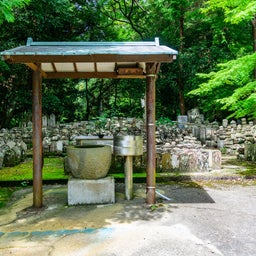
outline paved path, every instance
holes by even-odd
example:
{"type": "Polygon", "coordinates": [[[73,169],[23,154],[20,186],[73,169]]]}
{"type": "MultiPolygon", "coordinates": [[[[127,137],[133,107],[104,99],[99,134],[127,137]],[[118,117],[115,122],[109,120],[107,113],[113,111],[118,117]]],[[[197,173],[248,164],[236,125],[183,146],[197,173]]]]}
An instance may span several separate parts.
{"type": "Polygon", "coordinates": [[[44,201],[46,206],[42,209],[38,210],[31,208],[32,196],[31,190],[27,189],[15,193],[12,206],[0,212],[0,255],[30,256],[65,256],[69,255],[80,256],[158,256],[162,255],[189,256],[213,255],[242,256],[256,255],[256,186],[223,185],[216,188],[184,186],[180,184],[172,185],[158,185],[158,191],[171,199],[171,201],[163,201],[159,197],[157,205],[149,207],[145,203],[144,184],[135,184],[135,196],[133,200],[129,201],[124,200],[123,184],[116,184],[116,203],[112,205],[67,206],[67,186],[44,186],[44,201]]]}

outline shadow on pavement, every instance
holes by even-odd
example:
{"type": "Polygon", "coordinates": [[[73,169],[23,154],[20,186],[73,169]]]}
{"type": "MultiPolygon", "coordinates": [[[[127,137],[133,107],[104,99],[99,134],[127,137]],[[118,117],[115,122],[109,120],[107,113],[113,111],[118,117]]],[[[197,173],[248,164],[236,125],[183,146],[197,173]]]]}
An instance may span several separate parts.
{"type": "Polygon", "coordinates": [[[133,200],[127,201],[124,195],[125,187],[123,183],[116,183],[115,189],[116,191],[116,203],[103,205],[89,205],[67,206],[67,185],[49,186],[44,187],[44,207],[39,209],[32,208],[32,193],[31,189],[27,189],[19,191],[15,194],[9,207],[1,210],[2,216],[0,219],[0,227],[5,227],[7,231],[14,230],[19,230],[23,231],[28,229],[37,230],[57,230],[61,229],[70,230],[74,229],[101,228],[106,227],[113,223],[130,223],[136,221],[150,221],[162,218],[163,214],[172,213],[175,209],[179,208],[178,204],[195,203],[195,204],[202,203],[214,203],[214,200],[210,197],[205,189],[193,182],[187,183],[178,182],[170,184],[157,184],[157,193],[171,199],[167,200],[157,194],[157,203],[154,205],[146,205],[146,184],[134,184],[134,196],[133,200]]]}
{"type": "Polygon", "coordinates": [[[113,220],[117,222],[130,222],[139,220],[143,220],[147,221],[161,218],[163,213],[170,213],[175,209],[179,208],[178,204],[194,204],[202,203],[204,204],[215,203],[213,199],[209,195],[205,189],[197,184],[191,181],[188,183],[177,183],[169,185],[167,184],[157,184],[157,204],[150,206],[146,204],[146,196],[145,192],[146,184],[134,184],[134,196],[133,200],[127,201],[124,197],[124,192],[125,188],[124,184],[120,183],[116,184],[116,203],[120,203],[123,204],[123,211],[119,212],[115,217],[113,215],[113,220]],[[167,197],[171,200],[166,200],[167,197]],[[163,195],[164,197],[160,196],[163,195]]]}
{"type": "MultiPolygon", "coordinates": [[[[168,182],[162,183],[156,183],[156,192],[157,202],[173,203],[177,204],[182,203],[215,203],[213,199],[209,195],[205,189],[197,183],[193,181],[187,175],[185,181],[179,182],[171,182],[169,185],[168,182]],[[166,200],[167,197],[171,200],[166,200]]],[[[143,198],[145,202],[146,194],[146,184],[134,184],[134,199],[139,198],[143,198]]],[[[123,183],[116,183],[116,193],[124,193],[125,188],[123,183]]]]}

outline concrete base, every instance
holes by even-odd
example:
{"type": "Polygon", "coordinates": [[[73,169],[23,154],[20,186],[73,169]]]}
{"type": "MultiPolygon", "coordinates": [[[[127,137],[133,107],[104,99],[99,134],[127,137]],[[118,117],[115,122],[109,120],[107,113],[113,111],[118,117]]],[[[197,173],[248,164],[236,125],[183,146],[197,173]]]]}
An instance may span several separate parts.
{"type": "Polygon", "coordinates": [[[105,177],[105,178],[94,180],[83,179],[79,179],[71,178],[68,182],[68,205],[91,204],[99,204],[114,203],[115,201],[115,187],[114,178],[112,177],[105,177]]]}

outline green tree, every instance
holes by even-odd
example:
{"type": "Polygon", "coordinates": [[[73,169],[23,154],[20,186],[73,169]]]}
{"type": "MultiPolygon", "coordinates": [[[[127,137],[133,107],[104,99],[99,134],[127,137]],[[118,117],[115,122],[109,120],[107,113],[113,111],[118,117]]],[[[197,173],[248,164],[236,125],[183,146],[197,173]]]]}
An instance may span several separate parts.
{"type": "Polygon", "coordinates": [[[0,24],[2,24],[5,20],[8,22],[13,22],[15,19],[15,9],[17,8],[21,8],[23,7],[31,1],[29,0],[0,0],[0,24]]]}
{"type": "MultiPolygon", "coordinates": [[[[99,21],[98,11],[96,1],[90,1],[52,0],[44,0],[40,1],[32,0],[30,4],[20,9],[15,9],[15,13],[16,19],[10,24],[5,20],[0,28],[0,50],[12,48],[24,43],[28,37],[32,37],[38,41],[52,41],[101,40],[106,36],[98,25],[99,21]]],[[[31,115],[31,72],[23,65],[8,65],[7,63],[0,61],[0,103],[1,127],[10,127],[18,123],[23,120],[29,119],[31,115]]],[[[80,97],[80,93],[75,87],[77,81],[67,80],[43,80],[43,114],[49,114],[54,113],[59,116],[60,120],[71,121],[79,118],[80,114],[73,115],[80,111],[76,98],[80,97]]]]}
{"type": "MultiPolygon", "coordinates": [[[[255,20],[253,1],[245,0],[241,4],[237,1],[174,0],[128,0],[100,0],[96,1],[86,0],[31,0],[30,5],[25,5],[20,9],[15,9],[15,21],[11,24],[3,21],[0,31],[0,46],[1,50],[12,48],[24,43],[29,35],[36,41],[118,41],[148,40],[152,41],[154,37],[160,37],[160,42],[173,48],[179,50],[178,59],[171,64],[162,64],[160,70],[156,91],[157,95],[157,117],[164,116],[175,119],[178,114],[185,113],[187,109],[200,105],[205,111],[207,117],[220,118],[238,111],[240,116],[246,113],[241,109],[253,109],[252,83],[254,80],[248,68],[245,73],[244,68],[254,61],[254,57],[252,53],[252,26],[255,20]],[[187,93],[202,84],[214,81],[215,85],[221,81],[217,72],[219,68],[229,79],[223,80],[222,84],[208,90],[212,85],[204,87],[188,97],[187,93]],[[234,76],[230,73],[235,64],[232,60],[248,56],[234,68],[237,72],[234,76]],[[234,111],[235,101],[244,102],[234,111]],[[229,98],[234,90],[238,90],[233,99],[229,98]],[[196,76],[197,73],[210,74],[202,76],[196,76]],[[226,65],[217,66],[217,63],[226,63],[226,65]],[[244,88],[245,94],[239,91],[244,88]],[[203,13],[200,7],[204,7],[203,13]]],[[[117,115],[122,116],[142,116],[143,112],[140,104],[140,100],[145,92],[144,82],[140,80],[109,80],[105,79],[71,80],[43,80],[43,114],[50,114],[54,112],[63,121],[83,120],[92,118],[103,114],[109,116],[117,115]]],[[[0,111],[1,116],[5,115],[5,126],[10,125],[23,118],[25,114],[30,115],[31,103],[31,74],[24,66],[10,65],[0,62],[0,84],[1,88],[0,99],[1,104],[0,111]],[[3,106],[10,106],[8,111],[3,106]]]]}
{"type": "Polygon", "coordinates": [[[216,64],[218,59],[223,58],[223,55],[226,55],[227,50],[218,40],[214,41],[214,35],[216,30],[212,29],[212,25],[218,17],[211,19],[205,14],[199,11],[204,1],[196,1],[161,0],[157,1],[147,1],[146,9],[148,14],[146,23],[150,30],[151,36],[159,36],[162,43],[171,46],[179,51],[178,59],[171,64],[163,64],[160,73],[161,81],[158,81],[158,92],[160,93],[162,113],[172,118],[176,118],[177,114],[185,114],[186,110],[194,106],[196,102],[186,97],[186,94],[197,85],[197,79],[194,75],[199,72],[209,72],[216,64]]]}
{"type": "Polygon", "coordinates": [[[140,39],[141,40],[145,39],[145,35],[149,30],[149,29],[144,22],[147,12],[145,9],[145,1],[137,0],[99,0],[99,9],[102,15],[102,22],[104,22],[104,26],[111,27],[116,33],[116,39],[121,40],[136,40],[140,39]]]}
{"type": "MultiPolygon", "coordinates": [[[[251,0],[238,1],[236,0],[225,1],[215,0],[209,0],[206,4],[206,6],[204,10],[204,12],[211,12],[212,10],[221,9],[224,13],[226,22],[232,24],[238,24],[242,22],[247,21],[251,22],[252,28],[252,39],[253,49],[255,53],[256,51],[256,6],[255,1],[251,0]]],[[[256,80],[256,68],[254,71],[254,77],[256,80]]]]}
{"type": "Polygon", "coordinates": [[[19,117],[19,121],[25,118],[25,114],[26,114],[29,107],[31,109],[30,97],[31,99],[31,84],[27,81],[31,79],[30,78],[29,73],[27,69],[20,65],[12,65],[11,69],[6,63],[0,61],[0,71],[2,75],[0,77],[0,113],[1,117],[0,122],[0,127],[4,127],[8,128],[12,126],[17,126],[17,114],[19,117]]]}
{"type": "Polygon", "coordinates": [[[189,95],[195,96],[200,98],[200,101],[207,111],[209,111],[211,106],[217,106],[217,111],[229,111],[229,118],[233,117],[238,118],[245,117],[256,118],[256,83],[253,70],[255,74],[256,59],[255,46],[255,17],[256,9],[255,2],[250,0],[244,1],[217,1],[210,0],[203,11],[209,13],[218,11],[222,11],[225,16],[225,21],[229,26],[233,25],[246,24],[250,19],[252,28],[251,39],[251,47],[249,52],[247,49],[247,43],[239,53],[234,60],[218,65],[219,70],[208,74],[204,74],[198,75],[202,78],[207,80],[200,84],[198,88],[190,92],[189,95]]]}

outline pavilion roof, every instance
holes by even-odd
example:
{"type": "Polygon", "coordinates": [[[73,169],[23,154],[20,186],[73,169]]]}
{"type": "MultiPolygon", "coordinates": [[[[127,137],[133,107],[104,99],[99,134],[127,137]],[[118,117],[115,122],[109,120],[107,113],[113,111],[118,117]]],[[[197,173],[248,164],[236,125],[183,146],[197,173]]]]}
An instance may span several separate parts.
{"type": "Polygon", "coordinates": [[[42,72],[43,78],[132,78],[145,78],[146,63],[154,63],[171,62],[175,59],[178,52],[166,46],[159,45],[159,41],[157,37],[154,42],[35,42],[29,37],[26,45],[0,52],[2,59],[14,63],[24,63],[32,69],[36,70],[40,64],[42,72]]]}

